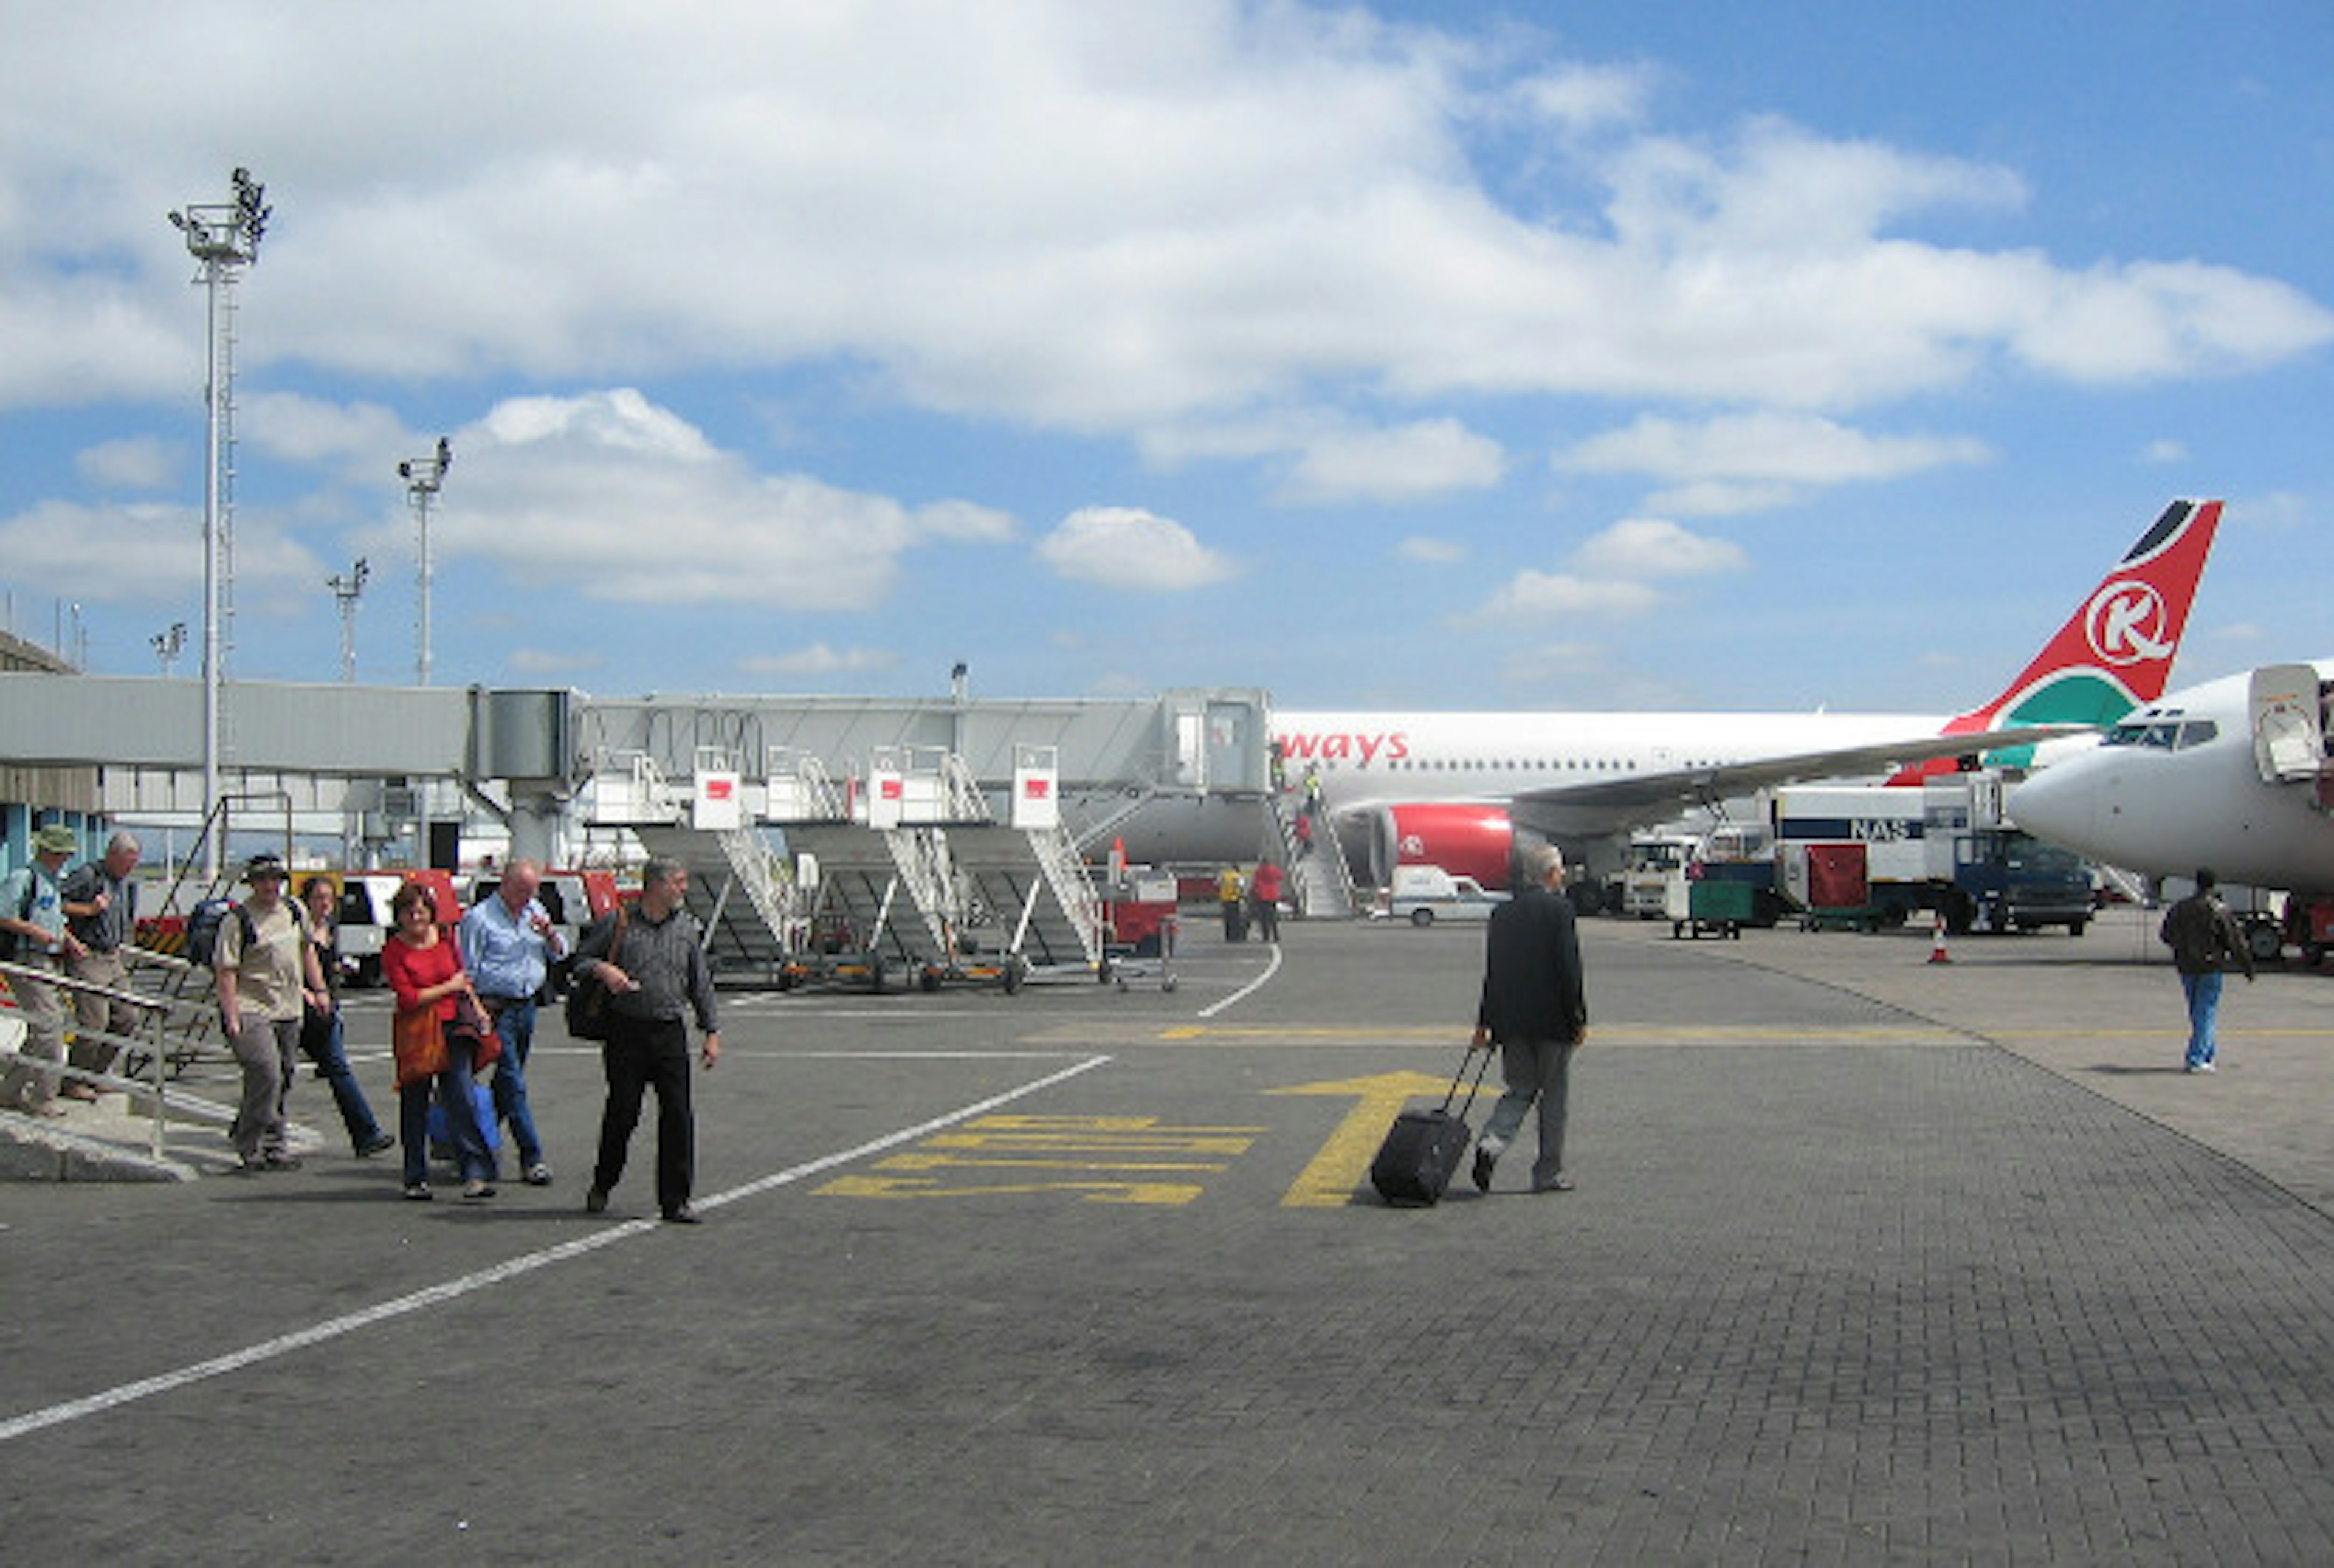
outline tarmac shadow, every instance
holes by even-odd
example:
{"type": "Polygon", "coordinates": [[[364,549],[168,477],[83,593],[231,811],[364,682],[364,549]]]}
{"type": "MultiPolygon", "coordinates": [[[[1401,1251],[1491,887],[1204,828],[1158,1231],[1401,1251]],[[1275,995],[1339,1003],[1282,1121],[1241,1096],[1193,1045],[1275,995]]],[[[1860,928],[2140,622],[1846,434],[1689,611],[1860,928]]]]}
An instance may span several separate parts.
{"type": "Polygon", "coordinates": [[[2185,1065],[2137,1065],[2117,1063],[2096,1063],[2088,1070],[2097,1073],[2117,1075],[2183,1075],[2186,1072],[2185,1065]]]}

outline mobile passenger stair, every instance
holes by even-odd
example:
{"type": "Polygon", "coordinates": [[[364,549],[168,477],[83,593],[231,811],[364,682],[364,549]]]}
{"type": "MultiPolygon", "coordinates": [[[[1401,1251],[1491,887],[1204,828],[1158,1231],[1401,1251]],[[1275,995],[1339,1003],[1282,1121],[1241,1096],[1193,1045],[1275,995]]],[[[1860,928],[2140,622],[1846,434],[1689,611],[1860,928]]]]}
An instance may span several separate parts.
{"type": "Polygon", "coordinates": [[[690,871],[687,907],[702,927],[708,962],[720,982],[778,984],[789,949],[788,934],[801,923],[803,899],[791,869],[757,821],[764,815],[842,814],[833,789],[816,758],[773,757],[757,800],[725,755],[709,747],[699,752],[690,781],[674,782],[644,753],[619,754],[593,776],[584,806],[592,825],[628,827],[649,855],[676,860],[690,871]]]}
{"type": "Polygon", "coordinates": [[[1033,979],[1094,978],[1102,972],[1104,930],[1103,905],[1058,815],[1058,766],[1054,747],[1017,746],[1008,821],[998,822],[988,799],[960,757],[940,748],[875,748],[871,758],[858,842],[841,826],[787,831],[788,846],[817,865],[812,929],[845,928],[875,932],[882,963],[867,982],[879,989],[896,961],[923,990],[956,984],[995,984],[1010,995],[1033,979]],[[880,842],[890,865],[878,862],[869,839],[880,842]]]}

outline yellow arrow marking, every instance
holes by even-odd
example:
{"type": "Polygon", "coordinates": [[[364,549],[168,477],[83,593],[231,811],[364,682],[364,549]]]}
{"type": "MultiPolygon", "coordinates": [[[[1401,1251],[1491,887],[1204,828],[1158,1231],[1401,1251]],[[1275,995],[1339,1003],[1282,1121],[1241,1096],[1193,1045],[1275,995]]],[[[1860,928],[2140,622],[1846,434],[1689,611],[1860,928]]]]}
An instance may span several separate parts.
{"type": "Polygon", "coordinates": [[[1411,1072],[1397,1072],[1347,1080],[1294,1086],[1268,1091],[1271,1094],[1305,1094],[1357,1098],[1357,1102],[1280,1200],[1282,1207],[1340,1207],[1350,1202],[1394,1117],[1415,1097],[1430,1094],[1439,1097],[1449,1089],[1449,1080],[1411,1072]]]}

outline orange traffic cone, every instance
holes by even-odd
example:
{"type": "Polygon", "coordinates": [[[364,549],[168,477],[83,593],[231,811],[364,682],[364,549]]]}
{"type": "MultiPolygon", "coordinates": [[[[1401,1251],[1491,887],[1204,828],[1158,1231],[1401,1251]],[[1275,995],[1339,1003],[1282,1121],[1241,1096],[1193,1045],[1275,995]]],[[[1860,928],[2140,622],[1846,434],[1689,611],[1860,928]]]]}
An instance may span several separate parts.
{"type": "Polygon", "coordinates": [[[1932,949],[1927,962],[1931,964],[1948,964],[1952,961],[1947,947],[1946,922],[1941,912],[1935,917],[1932,949]]]}

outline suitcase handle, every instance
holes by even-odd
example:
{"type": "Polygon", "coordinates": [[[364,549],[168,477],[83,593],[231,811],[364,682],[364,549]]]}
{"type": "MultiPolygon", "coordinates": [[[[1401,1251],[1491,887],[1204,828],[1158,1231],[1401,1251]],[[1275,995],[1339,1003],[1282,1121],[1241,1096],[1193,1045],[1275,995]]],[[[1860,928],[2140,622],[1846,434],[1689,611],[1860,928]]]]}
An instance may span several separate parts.
{"type": "Polygon", "coordinates": [[[1441,1108],[1448,1112],[1456,1098],[1461,1082],[1466,1077],[1467,1058],[1480,1056],[1473,1080],[1469,1085],[1466,1102],[1459,1113],[1462,1119],[1469,1113],[1496,1047],[1478,1053],[1471,1046],[1464,1055],[1441,1108]]]}

